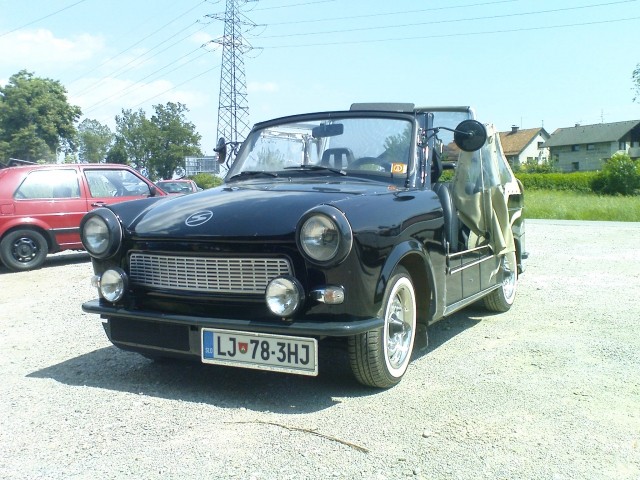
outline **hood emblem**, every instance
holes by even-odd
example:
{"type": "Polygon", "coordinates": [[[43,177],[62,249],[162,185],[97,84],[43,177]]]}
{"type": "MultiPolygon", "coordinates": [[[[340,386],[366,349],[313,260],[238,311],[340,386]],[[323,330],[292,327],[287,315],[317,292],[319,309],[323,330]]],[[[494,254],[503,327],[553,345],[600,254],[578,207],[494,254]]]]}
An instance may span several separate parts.
{"type": "Polygon", "coordinates": [[[200,211],[193,214],[188,217],[185,221],[185,226],[193,227],[201,225],[205,223],[210,220],[213,216],[212,212],[208,210],[203,210],[205,211],[200,211]]]}

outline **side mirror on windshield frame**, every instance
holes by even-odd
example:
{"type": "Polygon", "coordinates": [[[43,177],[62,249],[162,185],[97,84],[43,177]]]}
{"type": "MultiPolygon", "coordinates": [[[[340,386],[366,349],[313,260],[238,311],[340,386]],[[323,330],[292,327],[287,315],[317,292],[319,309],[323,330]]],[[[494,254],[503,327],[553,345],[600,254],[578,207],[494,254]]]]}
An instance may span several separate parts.
{"type": "Polygon", "coordinates": [[[485,126],[476,120],[469,119],[461,122],[454,131],[454,142],[460,149],[467,152],[471,152],[479,150],[485,143],[487,139],[487,132],[485,126]]]}
{"type": "Polygon", "coordinates": [[[220,137],[215,148],[213,149],[218,155],[218,163],[222,164],[223,163],[225,162],[227,154],[227,146],[224,137],[220,137]]]}

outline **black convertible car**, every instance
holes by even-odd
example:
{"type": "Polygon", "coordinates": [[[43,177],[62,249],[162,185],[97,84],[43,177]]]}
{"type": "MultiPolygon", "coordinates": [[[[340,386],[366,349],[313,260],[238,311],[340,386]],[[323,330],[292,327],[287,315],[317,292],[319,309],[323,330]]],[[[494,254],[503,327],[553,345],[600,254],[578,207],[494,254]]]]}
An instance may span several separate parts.
{"type": "Polygon", "coordinates": [[[328,339],[343,339],[355,378],[365,385],[384,388],[397,384],[408,369],[419,325],[426,326],[482,298],[488,310],[506,312],[514,301],[518,276],[524,269],[523,191],[508,165],[493,127],[477,122],[471,107],[415,107],[411,104],[354,104],[350,110],[291,116],[256,124],[233,159],[227,159],[227,146],[222,138],[216,150],[229,167],[224,184],[218,188],[173,198],[157,197],[95,209],[84,217],[81,227],[82,240],[92,259],[99,298],[83,305],[84,311],[101,315],[109,340],[118,347],[153,357],[190,357],[206,363],[310,375],[318,375],[318,353],[328,339]]]}

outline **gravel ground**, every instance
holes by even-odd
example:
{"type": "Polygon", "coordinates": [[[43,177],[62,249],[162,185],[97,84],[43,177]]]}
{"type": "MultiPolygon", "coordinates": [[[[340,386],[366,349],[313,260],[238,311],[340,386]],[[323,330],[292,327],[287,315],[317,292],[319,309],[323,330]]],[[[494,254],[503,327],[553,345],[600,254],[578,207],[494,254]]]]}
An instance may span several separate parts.
{"type": "Polygon", "coordinates": [[[88,282],[92,269],[85,253],[51,255],[45,267],[34,272],[10,273],[0,266],[0,478],[21,479],[127,478],[314,479],[640,479],[640,240],[640,224],[528,221],[527,247],[531,254],[513,309],[497,316],[472,307],[431,327],[429,347],[420,349],[401,384],[386,391],[368,390],[354,383],[341,350],[322,352],[320,377],[312,378],[195,364],[157,364],[136,354],[120,351],[109,344],[97,316],[82,313],[79,304],[95,296],[88,282]]]}

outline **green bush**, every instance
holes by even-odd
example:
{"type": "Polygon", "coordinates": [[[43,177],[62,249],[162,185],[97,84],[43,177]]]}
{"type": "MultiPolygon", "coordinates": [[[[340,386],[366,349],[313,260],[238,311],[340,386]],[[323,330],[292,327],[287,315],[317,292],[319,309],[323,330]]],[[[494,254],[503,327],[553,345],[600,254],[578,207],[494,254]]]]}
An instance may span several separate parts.
{"type": "Polygon", "coordinates": [[[640,193],[640,162],[632,160],[626,153],[616,153],[610,159],[606,161],[601,172],[600,171],[592,183],[594,192],[612,195],[632,195],[640,193]]]}
{"type": "Polygon", "coordinates": [[[203,189],[207,189],[215,187],[222,184],[222,179],[209,173],[200,173],[190,177],[198,186],[203,189]]]}
{"type": "Polygon", "coordinates": [[[592,191],[592,184],[597,177],[599,172],[583,172],[561,173],[524,173],[520,172],[515,174],[518,179],[523,183],[525,190],[541,190],[570,191],[587,193],[592,191]]]}

